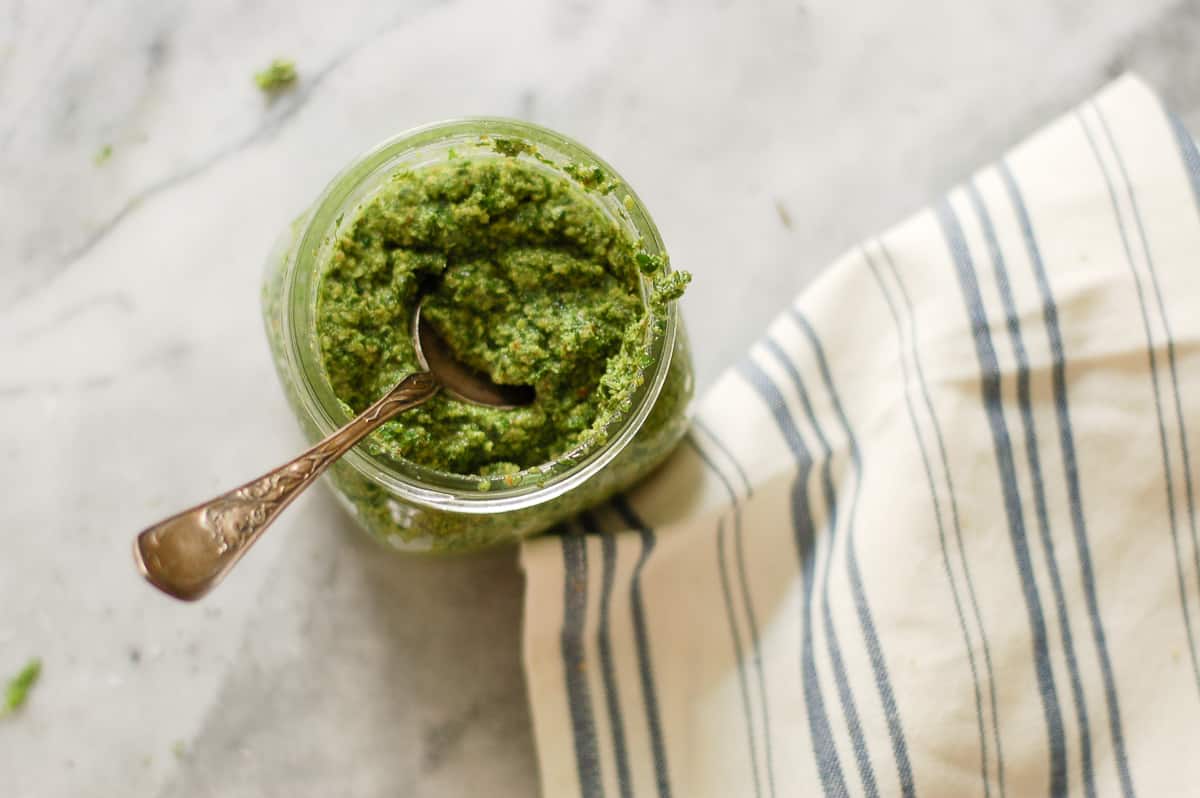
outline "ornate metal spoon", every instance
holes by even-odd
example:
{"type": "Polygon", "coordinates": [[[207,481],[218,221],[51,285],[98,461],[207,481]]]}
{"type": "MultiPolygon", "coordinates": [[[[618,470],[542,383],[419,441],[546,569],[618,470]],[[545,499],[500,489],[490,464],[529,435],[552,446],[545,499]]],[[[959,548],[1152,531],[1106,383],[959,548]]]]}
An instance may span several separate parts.
{"type": "Polygon", "coordinates": [[[530,386],[502,386],[459,362],[430,324],[421,322],[421,306],[417,306],[411,333],[419,362],[427,370],[410,374],[353,420],[293,460],[237,488],[169,518],[143,531],[135,540],[134,555],[139,570],[151,584],[175,598],[187,601],[198,600],[218,584],[278,515],[329,466],[374,430],[403,411],[424,403],[443,387],[450,396],[464,401],[503,408],[528,404],[534,397],[530,386]]]}

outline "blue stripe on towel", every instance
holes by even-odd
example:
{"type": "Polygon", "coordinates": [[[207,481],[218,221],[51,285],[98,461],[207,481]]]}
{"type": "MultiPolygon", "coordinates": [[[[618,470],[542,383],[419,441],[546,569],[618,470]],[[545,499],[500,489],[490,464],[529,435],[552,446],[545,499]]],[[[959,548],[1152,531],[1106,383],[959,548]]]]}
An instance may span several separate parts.
{"type": "Polygon", "coordinates": [[[840,700],[842,704],[865,794],[869,796],[878,796],[878,788],[859,714],[852,690],[833,619],[829,594],[829,578],[838,526],[838,502],[831,475],[832,463],[831,448],[823,431],[816,421],[809,395],[795,366],[774,340],[767,338],[763,344],[787,373],[796,389],[805,413],[821,447],[820,455],[822,484],[829,516],[827,553],[823,567],[821,609],[826,630],[827,644],[840,700]]]}
{"type": "Polygon", "coordinates": [[[920,453],[928,485],[937,528],[944,571],[949,585],[971,673],[980,742],[981,772],[985,798],[990,795],[990,781],[988,773],[989,760],[979,673],[957,581],[953,575],[946,535],[946,527],[931,464],[931,459],[925,445],[909,386],[911,377],[903,349],[904,340],[903,329],[897,305],[886,287],[878,268],[864,248],[862,254],[885,300],[894,323],[897,337],[897,354],[903,376],[905,401],[911,425],[920,453]]]}
{"type": "Polygon", "coordinates": [[[1111,176],[1104,163],[1096,141],[1082,114],[1077,114],[1077,118],[1088,142],[1107,187],[1114,218],[1122,243],[1125,256],[1133,279],[1140,308],[1146,342],[1147,356],[1150,369],[1160,446],[1162,457],[1169,525],[1173,544],[1181,609],[1195,681],[1200,692],[1200,661],[1197,656],[1195,632],[1188,604],[1187,588],[1179,537],[1174,484],[1166,425],[1158,376],[1157,354],[1152,332],[1144,287],[1138,274],[1128,234],[1120,210],[1117,192],[1111,176]]]}
{"type": "Polygon", "coordinates": [[[1123,795],[1130,798],[1135,794],[1129,767],[1113,670],[1099,608],[1095,576],[1083,507],[1078,464],[1070,415],[1065,372],[1066,360],[1057,307],[1034,232],[1031,218],[1016,180],[1006,163],[1000,162],[999,171],[1016,214],[1042,300],[1042,310],[1052,357],[1052,387],[1073,529],[1093,638],[1099,657],[1110,721],[1110,729],[1123,795]]]}
{"type": "Polygon", "coordinates": [[[587,602],[587,573],[585,540],[581,536],[567,533],[561,537],[564,560],[564,618],[561,641],[568,701],[575,746],[577,767],[582,795],[586,798],[602,798],[603,790],[600,774],[598,748],[590,692],[587,681],[585,648],[583,640],[587,602]]]}
{"type": "Polygon", "coordinates": [[[848,792],[816,672],[812,629],[815,557],[814,527],[807,497],[807,485],[814,462],[779,391],[764,372],[748,358],[738,365],[739,372],[761,396],[779,427],[782,435],[797,464],[797,474],[791,489],[791,520],[803,586],[803,604],[801,646],[801,677],[815,761],[825,795],[835,798],[846,798],[848,792]]]}
{"type": "MultiPolygon", "coordinates": [[[[716,540],[718,568],[741,692],[744,716],[747,728],[747,742],[754,782],[756,796],[761,795],[757,756],[757,745],[750,697],[741,644],[741,638],[730,583],[724,540],[724,519],[718,521],[716,540]]],[[[728,479],[695,439],[693,434],[684,439],[724,486],[732,504],[735,521],[735,542],[740,551],[741,536],[740,509],[737,497],[728,479]]],[[[758,642],[756,633],[751,633],[751,644],[756,660],[758,660],[758,642]]],[[[764,741],[769,753],[770,747],[769,730],[764,741]]],[[[764,689],[762,711],[766,713],[766,702],[764,689]]],[[[759,660],[759,678],[763,677],[759,660]]],[[[749,604],[746,611],[753,617],[749,604]]],[[[770,757],[768,752],[768,771],[770,768],[770,757]]],[[[771,796],[775,792],[772,783],[771,796]]],[[[743,583],[742,587],[744,591],[747,586],[743,583]]]]}
{"type": "Polygon", "coordinates": [[[587,532],[600,538],[603,560],[601,595],[597,633],[597,647],[612,738],[619,793],[622,798],[632,798],[632,786],[624,728],[624,721],[612,650],[610,627],[610,607],[616,567],[617,544],[615,535],[602,532],[591,514],[584,512],[579,519],[587,532]]]}
{"type": "Polygon", "coordinates": [[[856,484],[847,526],[847,569],[855,599],[855,603],[880,697],[883,706],[902,792],[905,798],[912,798],[916,795],[913,774],[906,741],[885,658],[867,600],[857,556],[856,539],[856,517],[863,476],[863,460],[860,448],[834,383],[820,340],[812,326],[800,311],[793,306],[791,312],[813,349],[821,376],[839,421],[848,440],[856,484]]]}
{"type": "Polygon", "coordinates": [[[1012,546],[1031,629],[1031,640],[1035,669],[1049,740],[1050,794],[1056,798],[1067,794],[1066,743],[1060,706],[1050,661],[1045,618],[1034,576],[1016,474],[1013,450],[1004,416],[998,363],[979,288],[961,228],[948,202],[944,199],[937,204],[936,210],[972,324],[975,347],[981,374],[981,393],[993,441],[1012,546]]]}
{"type": "Polygon", "coordinates": [[[642,571],[655,545],[656,537],[653,531],[641,521],[623,495],[612,500],[612,505],[616,511],[629,526],[640,531],[642,548],[632,574],[630,591],[631,608],[638,660],[655,771],[656,783],[660,798],[671,798],[671,788],[649,640],[641,582],[642,571]]]}
{"type": "Polygon", "coordinates": [[[1074,701],[1080,742],[1081,769],[1085,795],[1094,798],[1096,793],[1090,727],[1084,690],[1079,668],[1066,600],[1051,530],[1031,396],[1030,368],[1019,318],[1007,271],[991,217],[976,186],[971,181],[967,186],[967,195],[980,223],[992,263],[1016,362],[1017,401],[1025,437],[1025,445],[1033,490],[1035,511],[1045,559],[1060,625],[1060,633],[1074,701]]]}

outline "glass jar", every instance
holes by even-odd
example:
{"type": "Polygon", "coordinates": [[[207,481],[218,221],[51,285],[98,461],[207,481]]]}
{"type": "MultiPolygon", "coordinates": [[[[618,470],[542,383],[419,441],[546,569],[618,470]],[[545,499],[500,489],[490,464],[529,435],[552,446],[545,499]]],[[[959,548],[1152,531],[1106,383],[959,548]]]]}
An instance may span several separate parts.
{"type": "MultiPolygon", "coordinates": [[[[396,548],[418,551],[469,550],[536,534],[630,486],[661,462],[687,430],[687,412],[693,392],[693,375],[685,332],[674,302],[668,304],[663,319],[653,317],[650,279],[642,276],[642,300],[655,323],[647,325],[649,362],[628,411],[611,423],[602,444],[522,472],[521,479],[455,475],[373,453],[361,443],[327,473],[337,496],[361,526],[378,540],[396,548]]],[[[318,286],[334,242],[393,173],[401,169],[414,170],[451,158],[519,157],[539,168],[572,180],[603,173],[609,178],[605,192],[586,192],[647,254],[667,260],[660,234],[641,202],[611,167],[585,147],[553,131],[520,121],[490,118],[467,118],[418,128],[391,138],[351,163],[281,237],[267,260],[263,293],[264,320],[277,371],[290,404],[307,438],[315,443],[351,419],[332,390],[322,363],[315,327],[318,286]]]]}

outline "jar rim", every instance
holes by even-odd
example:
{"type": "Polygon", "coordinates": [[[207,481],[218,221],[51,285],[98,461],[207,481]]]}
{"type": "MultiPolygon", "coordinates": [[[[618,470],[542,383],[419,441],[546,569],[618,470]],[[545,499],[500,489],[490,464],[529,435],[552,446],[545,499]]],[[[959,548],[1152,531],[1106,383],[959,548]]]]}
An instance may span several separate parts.
{"type": "MultiPolygon", "coordinates": [[[[532,123],[500,117],[463,117],[416,127],[390,137],[354,160],[327,185],[307,216],[285,268],[280,305],[286,366],[296,377],[298,409],[323,437],[351,420],[333,392],[316,346],[315,313],[318,290],[327,252],[345,218],[352,223],[357,212],[387,177],[422,153],[443,152],[455,145],[488,148],[466,157],[500,157],[491,145],[497,137],[535,146],[536,161],[525,152],[517,156],[575,181],[561,166],[600,167],[620,188],[620,202],[610,193],[588,192],[626,232],[635,235],[643,251],[667,261],[660,233],[636,193],[614,168],[585,146],[564,135],[532,123]]],[[[505,478],[453,474],[371,453],[357,446],[345,455],[344,461],[372,483],[413,505],[446,511],[481,514],[512,511],[544,503],[577,487],[604,468],[634,437],[650,413],[666,381],[678,328],[677,303],[668,303],[660,320],[649,300],[652,285],[648,277],[641,275],[641,292],[648,319],[647,330],[650,365],[628,411],[610,425],[603,443],[569,452],[554,460],[522,471],[517,485],[507,485],[505,478]]],[[[436,162],[431,158],[417,167],[436,162]]]]}

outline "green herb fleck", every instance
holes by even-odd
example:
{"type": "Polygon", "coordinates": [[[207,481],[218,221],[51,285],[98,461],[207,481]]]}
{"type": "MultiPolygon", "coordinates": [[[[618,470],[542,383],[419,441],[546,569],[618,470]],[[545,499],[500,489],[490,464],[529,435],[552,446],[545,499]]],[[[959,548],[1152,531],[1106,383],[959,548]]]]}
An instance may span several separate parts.
{"type": "Polygon", "coordinates": [[[518,139],[502,138],[497,138],[492,142],[492,147],[494,151],[506,157],[515,157],[525,153],[536,153],[536,147],[529,143],[518,139]]]}
{"type": "Polygon", "coordinates": [[[259,88],[263,91],[270,94],[276,93],[290,87],[297,79],[297,73],[293,61],[277,58],[265,69],[256,73],[254,79],[259,88]]]}
{"type": "Polygon", "coordinates": [[[663,257],[659,255],[652,255],[644,251],[640,251],[635,254],[635,260],[640,271],[645,274],[652,274],[660,270],[663,266],[665,262],[663,257]]]}
{"type": "Polygon", "coordinates": [[[10,680],[7,686],[4,706],[0,716],[10,714],[17,710],[25,703],[32,688],[38,680],[41,672],[41,659],[33,659],[14,677],[10,680]]]}
{"type": "Polygon", "coordinates": [[[448,154],[447,156],[448,160],[455,160],[458,156],[457,150],[453,147],[448,148],[448,154]]]}
{"type": "Polygon", "coordinates": [[[775,204],[775,208],[779,218],[784,227],[788,229],[792,229],[793,223],[791,216],[783,202],[780,200],[776,200],[775,204]]]}
{"type": "Polygon", "coordinates": [[[680,298],[684,293],[687,286],[692,280],[692,275],[685,271],[677,271],[665,276],[661,275],[655,281],[653,295],[653,301],[657,304],[663,304],[680,298]]]}
{"type": "Polygon", "coordinates": [[[110,159],[113,153],[113,149],[111,145],[105,145],[97,151],[93,158],[93,161],[96,166],[102,165],[110,159]]]}
{"type": "Polygon", "coordinates": [[[599,166],[588,166],[575,163],[569,163],[563,166],[563,170],[585,188],[605,193],[613,191],[618,185],[615,180],[610,180],[606,172],[599,166]]]}

